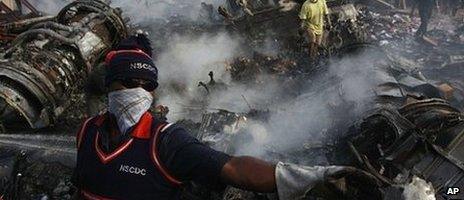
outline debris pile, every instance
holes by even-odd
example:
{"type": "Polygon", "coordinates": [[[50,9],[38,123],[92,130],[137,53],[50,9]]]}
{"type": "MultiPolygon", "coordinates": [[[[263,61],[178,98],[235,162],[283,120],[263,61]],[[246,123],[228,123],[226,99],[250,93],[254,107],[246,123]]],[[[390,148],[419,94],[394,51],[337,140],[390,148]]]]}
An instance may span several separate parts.
{"type": "Polygon", "coordinates": [[[20,151],[12,151],[2,147],[0,151],[2,154],[0,157],[0,168],[2,172],[2,179],[0,182],[0,191],[3,199],[71,199],[74,191],[71,181],[72,169],[70,166],[66,166],[58,162],[51,162],[45,157],[38,158],[32,152],[20,151]]]}
{"type": "Polygon", "coordinates": [[[361,12],[366,23],[370,34],[370,39],[382,46],[388,50],[411,60],[429,68],[438,68],[448,65],[450,61],[453,63],[457,62],[456,57],[464,54],[464,50],[461,48],[464,43],[464,34],[462,22],[462,16],[458,16],[453,18],[440,15],[433,19],[431,29],[425,37],[417,40],[414,36],[420,24],[420,18],[403,13],[393,13],[389,16],[365,9],[361,12]]]}
{"type": "Polygon", "coordinates": [[[355,125],[350,131],[358,132],[349,140],[347,145],[352,153],[353,159],[357,164],[373,174],[386,184],[392,185],[407,184],[411,176],[416,175],[430,181],[439,194],[445,194],[448,187],[463,187],[462,175],[458,175],[462,168],[462,139],[464,123],[463,113],[449,105],[446,101],[439,99],[429,99],[420,101],[414,101],[405,105],[397,110],[387,106],[381,107],[355,125]]]}
{"type": "Polygon", "coordinates": [[[259,83],[259,81],[256,77],[262,74],[268,74],[279,75],[287,77],[291,76],[291,72],[296,72],[297,68],[297,64],[295,60],[287,59],[282,59],[278,57],[273,57],[255,53],[252,58],[244,57],[237,58],[235,61],[230,64],[230,71],[233,81],[252,83],[251,82],[259,83]]]}

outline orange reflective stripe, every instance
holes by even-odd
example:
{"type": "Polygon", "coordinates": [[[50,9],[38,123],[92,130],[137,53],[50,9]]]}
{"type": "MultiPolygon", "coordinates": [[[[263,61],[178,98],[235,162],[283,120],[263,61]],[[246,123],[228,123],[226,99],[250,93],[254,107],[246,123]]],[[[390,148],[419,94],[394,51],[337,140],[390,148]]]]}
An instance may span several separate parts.
{"type": "Polygon", "coordinates": [[[85,200],[111,200],[113,199],[103,197],[98,195],[93,194],[89,192],[82,190],[81,193],[85,200]]]}
{"type": "Polygon", "coordinates": [[[76,142],[78,150],[82,141],[83,136],[86,130],[88,122],[93,118],[88,118],[82,125],[78,132],[77,131],[76,139],[77,141],[76,142]]]}
{"type": "Polygon", "coordinates": [[[169,173],[169,171],[165,168],[160,159],[158,150],[159,136],[160,136],[162,132],[161,130],[165,131],[165,128],[167,128],[172,124],[160,124],[155,130],[157,131],[155,131],[151,146],[151,157],[156,167],[164,178],[172,185],[176,187],[180,187],[183,183],[169,173]]]}
{"type": "Polygon", "coordinates": [[[134,139],[132,138],[124,143],[115,150],[115,151],[108,155],[106,154],[100,149],[99,144],[99,133],[98,130],[95,138],[94,147],[100,160],[103,164],[106,164],[118,156],[126,150],[128,149],[128,148],[132,143],[134,139]]]}

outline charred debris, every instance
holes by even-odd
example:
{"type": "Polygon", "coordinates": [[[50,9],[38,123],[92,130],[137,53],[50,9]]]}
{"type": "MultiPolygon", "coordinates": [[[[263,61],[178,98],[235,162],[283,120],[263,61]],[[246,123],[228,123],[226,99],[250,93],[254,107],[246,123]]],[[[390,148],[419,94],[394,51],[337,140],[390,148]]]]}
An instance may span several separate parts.
{"type": "MultiPolygon", "coordinates": [[[[330,121],[320,132],[321,137],[314,141],[308,139],[284,151],[270,143],[264,144],[262,156],[269,160],[281,160],[304,164],[345,164],[357,166],[370,172],[383,181],[387,193],[397,186],[409,183],[412,177],[417,176],[431,182],[439,198],[448,186],[464,187],[464,151],[463,147],[464,125],[464,37],[463,10],[458,10],[450,17],[434,17],[433,28],[425,38],[413,38],[419,23],[418,17],[411,17],[407,11],[408,5],[378,0],[350,1],[328,1],[334,26],[329,31],[318,61],[308,61],[305,50],[306,44],[298,33],[299,2],[287,1],[228,1],[218,8],[202,3],[202,24],[177,16],[133,25],[121,16],[121,11],[101,1],[79,0],[66,5],[56,16],[44,16],[29,4],[23,3],[31,12],[26,14],[10,10],[1,16],[0,105],[0,195],[7,199],[70,199],[72,191],[70,179],[74,153],[72,135],[80,120],[104,105],[104,88],[95,81],[94,90],[85,90],[88,79],[101,73],[103,55],[118,41],[138,29],[147,30],[156,41],[153,47],[159,53],[169,44],[163,42],[173,34],[196,35],[224,31],[242,38],[244,52],[232,60],[224,61],[232,82],[244,85],[265,85],[271,80],[278,83],[283,93],[271,101],[293,103],[306,98],[308,103],[321,93],[336,94],[336,102],[328,98],[324,106],[328,108],[330,121]],[[369,101],[359,103],[347,97],[343,78],[330,72],[329,66],[347,59],[365,60],[367,54],[370,58],[366,69],[374,82],[369,90],[369,101]],[[279,47],[277,53],[267,54],[258,49],[270,40],[279,47]],[[447,26],[455,27],[452,31],[447,26]]],[[[187,116],[198,116],[196,121],[186,118],[178,121],[200,140],[220,150],[233,154],[241,152],[240,144],[254,139],[247,129],[250,123],[268,123],[275,118],[269,102],[259,105],[249,102],[245,95],[239,95],[249,109],[245,112],[236,112],[222,108],[210,107],[214,95],[228,90],[231,86],[212,71],[199,81],[196,96],[181,106],[187,116]]],[[[193,185],[189,189],[209,199],[265,199],[265,196],[230,188],[218,194],[193,185]]],[[[158,106],[152,110],[157,115],[168,115],[169,108],[158,106]]],[[[187,91],[184,85],[171,84],[179,94],[187,91]]]]}

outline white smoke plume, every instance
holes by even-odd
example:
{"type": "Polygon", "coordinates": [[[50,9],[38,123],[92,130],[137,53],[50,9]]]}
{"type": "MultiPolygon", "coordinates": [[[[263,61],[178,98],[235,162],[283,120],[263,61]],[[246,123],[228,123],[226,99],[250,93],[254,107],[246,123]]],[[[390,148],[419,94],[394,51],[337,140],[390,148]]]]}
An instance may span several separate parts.
{"type": "Polygon", "coordinates": [[[403,197],[404,195],[405,200],[435,200],[435,191],[431,183],[428,183],[424,180],[418,177],[414,176],[411,182],[411,183],[408,184],[404,186],[403,197]]]}
{"type": "Polygon", "coordinates": [[[159,69],[160,76],[159,77],[161,86],[164,91],[159,102],[169,106],[171,111],[170,120],[180,119],[184,117],[183,113],[178,113],[183,111],[183,106],[190,106],[189,100],[195,97],[201,89],[198,86],[198,81],[209,82],[208,72],[213,71],[217,80],[229,82],[230,77],[226,70],[227,62],[231,60],[239,54],[240,46],[240,38],[235,38],[225,33],[219,33],[212,35],[206,34],[198,37],[186,36],[176,36],[167,44],[168,48],[159,53],[158,59],[155,61],[159,69]]]}
{"type": "MultiPolygon", "coordinates": [[[[377,69],[374,65],[378,57],[370,53],[364,53],[355,57],[345,58],[330,65],[327,74],[307,82],[306,90],[301,95],[294,99],[277,102],[271,107],[272,114],[268,123],[251,123],[248,130],[253,137],[253,141],[244,142],[239,148],[239,154],[247,154],[262,157],[266,157],[265,153],[271,145],[272,151],[281,152],[286,152],[295,149],[302,148],[306,143],[310,146],[324,141],[327,133],[327,129],[332,128],[336,124],[335,120],[341,117],[349,124],[371,106],[373,94],[372,89],[377,85],[372,75],[377,69]],[[266,140],[267,146],[259,145],[266,140]]],[[[347,130],[340,130],[340,136],[347,130]]]]}
{"type": "Polygon", "coordinates": [[[38,10],[46,14],[54,15],[58,13],[64,6],[73,1],[69,0],[40,0],[38,1],[28,1],[38,10]]]}
{"type": "Polygon", "coordinates": [[[216,8],[225,2],[222,0],[185,0],[181,1],[169,0],[130,0],[132,1],[124,0],[113,0],[112,5],[122,8],[125,16],[129,17],[133,23],[138,23],[145,22],[158,19],[167,19],[174,16],[182,16],[187,17],[193,21],[195,21],[199,18],[201,11],[201,3],[203,2],[208,4],[212,4],[216,8]]]}
{"type": "MultiPolygon", "coordinates": [[[[138,23],[145,22],[157,19],[168,19],[169,17],[181,15],[190,18],[193,22],[199,18],[201,11],[201,2],[211,4],[216,8],[225,2],[222,0],[185,0],[183,1],[167,0],[110,0],[111,6],[120,7],[124,12],[124,16],[129,17],[133,23],[137,24],[138,23]]],[[[40,11],[50,15],[56,14],[67,4],[74,0],[40,0],[38,1],[30,1],[33,6],[40,11]]]]}
{"type": "Polygon", "coordinates": [[[208,72],[213,70],[219,78],[226,75],[226,71],[225,67],[227,62],[234,58],[239,52],[239,40],[225,33],[217,33],[219,34],[210,35],[206,34],[199,37],[179,36],[174,37],[167,46],[168,46],[158,57],[156,63],[160,69],[161,74],[160,79],[160,83],[167,83],[173,81],[187,85],[190,87],[196,87],[196,82],[206,79],[206,81],[208,72]]]}

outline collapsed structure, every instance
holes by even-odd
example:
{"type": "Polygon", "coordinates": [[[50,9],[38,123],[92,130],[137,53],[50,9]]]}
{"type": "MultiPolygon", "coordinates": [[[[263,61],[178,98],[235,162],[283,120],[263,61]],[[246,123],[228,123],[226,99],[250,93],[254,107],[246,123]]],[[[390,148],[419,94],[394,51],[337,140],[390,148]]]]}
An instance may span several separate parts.
{"type": "MultiPolygon", "coordinates": [[[[423,178],[431,182],[437,192],[437,197],[446,198],[448,188],[459,187],[464,187],[463,165],[462,160],[464,128],[463,113],[451,106],[445,101],[438,99],[428,99],[410,103],[398,109],[383,107],[374,111],[351,129],[350,134],[352,138],[348,140],[348,148],[352,153],[352,159],[357,164],[376,176],[387,185],[396,185],[407,184],[413,175],[423,178]]],[[[455,198],[463,198],[459,193],[455,198]]]]}
{"type": "MultiPolygon", "coordinates": [[[[437,86],[427,81],[421,73],[398,63],[395,59],[377,47],[365,44],[348,46],[340,56],[362,54],[363,51],[378,52],[375,57],[379,61],[370,66],[373,70],[371,74],[378,82],[371,91],[375,102],[369,110],[362,114],[362,118],[356,121],[349,128],[336,123],[328,128],[326,144],[308,144],[308,151],[280,152],[273,152],[272,146],[266,147],[266,158],[270,160],[285,160],[295,156],[301,161],[308,157],[317,156],[318,152],[324,154],[330,159],[329,163],[358,166],[373,174],[383,182],[388,197],[392,199],[402,198],[390,190],[400,190],[396,187],[407,185],[414,176],[420,177],[431,183],[439,198],[445,198],[448,188],[455,187],[464,187],[463,149],[462,140],[464,133],[464,116],[461,110],[450,105],[450,101],[455,105],[460,105],[460,101],[453,98],[447,98],[451,101],[444,100],[447,95],[437,86]],[[336,136],[338,131],[345,132],[342,137],[336,136]]],[[[223,111],[204,114],[199,129],[198,138],[216,148],[232,154],[236,153],[240,149],[234,149],[236,142],[240,143],[253,138],[244,128],[250,120],[258,120],[267,121],[266,112],[256,113],[256,111],[248,113],[234,113],[223,111]]],[[[344,123],[348,120],[339,115],[333,115],[332,120],[344,123]]],[[[345,102],[341,107],[348,109],[350,102],[345,102]]],[[[247,192],[241,191],[238,196],[246,196],[247,192]]]]}
{"type": "Polygon", "coordinates": [[[0,122],[5,126],[24,126],[36,129],[46,127],[54,123],[63,111],[69,106],[71,95],[81,90],[85,78],[102,60],[104,54],[109,48],[127,35],[126,26],[120,15],[120,11],[110,7],[105,3],[97,1],[82,0],[73,2],[67,6],[54,18],[29,19],[4,25],[2,26],[23,29],[27,27],[27,31],[19,34],[2,56],[0,67],[0,122]]]}

